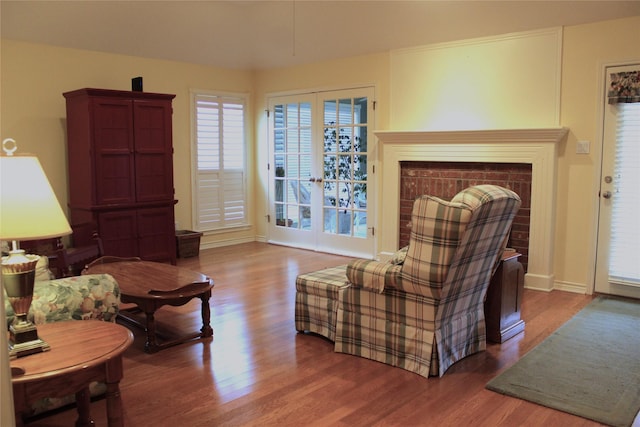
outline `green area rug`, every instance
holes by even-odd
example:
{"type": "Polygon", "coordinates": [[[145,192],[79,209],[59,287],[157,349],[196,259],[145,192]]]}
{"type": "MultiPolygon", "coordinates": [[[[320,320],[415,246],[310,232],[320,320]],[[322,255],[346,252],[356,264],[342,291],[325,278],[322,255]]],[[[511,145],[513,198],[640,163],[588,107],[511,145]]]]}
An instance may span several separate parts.
{"type": "Polygon", "coordinates": [[[485,387],[490,390],[522,399],[612,426],[631,426],[640,408],[640,301],[609,297],[598,297],[515,364],[490,381],[485,387]]]}

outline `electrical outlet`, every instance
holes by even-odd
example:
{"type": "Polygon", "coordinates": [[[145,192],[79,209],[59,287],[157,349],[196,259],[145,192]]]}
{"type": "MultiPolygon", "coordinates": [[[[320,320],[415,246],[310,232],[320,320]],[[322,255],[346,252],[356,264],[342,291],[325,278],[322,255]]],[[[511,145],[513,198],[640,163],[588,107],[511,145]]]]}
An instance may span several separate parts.
{"type": "Polygon", "coordinates": [[[579,154],[588,154],[590,151],[590,142],[588,141],[578,141],[576,147],[576,153],[579,154]]]}

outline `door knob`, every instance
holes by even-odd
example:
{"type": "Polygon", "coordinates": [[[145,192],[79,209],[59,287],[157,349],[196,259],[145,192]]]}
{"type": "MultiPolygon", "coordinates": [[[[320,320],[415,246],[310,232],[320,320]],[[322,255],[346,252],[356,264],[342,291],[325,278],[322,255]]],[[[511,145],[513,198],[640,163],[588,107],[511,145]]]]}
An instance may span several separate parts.
{"type": "Polygon", "coordinates": [[[604,197],[606,199],[610,199],[612,197],[612,193],[610,191],[606,191],[602,193],[602,197],[604,197]]]}

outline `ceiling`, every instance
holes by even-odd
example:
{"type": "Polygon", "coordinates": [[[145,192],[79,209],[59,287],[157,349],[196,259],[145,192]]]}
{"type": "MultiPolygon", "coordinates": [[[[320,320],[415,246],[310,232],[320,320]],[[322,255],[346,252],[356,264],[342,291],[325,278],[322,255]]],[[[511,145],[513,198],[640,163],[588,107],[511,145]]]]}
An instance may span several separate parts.
{"type": "Polygon", "coordinates": [[[266,69],[386,51],[393,49],[567,25],[574,25],[640,15],[640,1],[525,1],[521,0],[495,1],[356,0],[352,1],[304,0],[219,1],[214,0],[134,1],[60,1],[0,0],[1,34],[3,38],[74,48],[240,69],[266,69]]]}

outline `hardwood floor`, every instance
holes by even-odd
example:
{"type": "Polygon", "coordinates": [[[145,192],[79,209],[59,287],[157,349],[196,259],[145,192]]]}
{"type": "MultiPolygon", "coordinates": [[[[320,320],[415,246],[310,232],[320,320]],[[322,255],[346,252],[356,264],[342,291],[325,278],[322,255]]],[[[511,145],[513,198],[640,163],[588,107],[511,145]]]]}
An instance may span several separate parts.
{"type": "MultiPolygon", "coordinates": [[[[347,262],[349,258],[259,243],[250,243],[230,247],[202,250],[199,257],[178,260],[178,265],[203,272],[215,280],[211,304],[214,339],[185,343],[150,355],[143,352],[144,332],[134,328],[135,341],[124,357],[124,378],[120,384],[127,426],[263,426],[267,425],[356,426],[476,426],[595,426],[599,424],[571,415],[486,390],[484,385],[498,373],[514,363],[588,303],[593,297],[557,291],[548,293],[526,290],[522,308],[526,331],[503,344],[489,344],[487,350],[467,358],[451,367],[444,377],[427,379],[403,370],[365,359],[333,352],[333,344],[322,337],[296,333],[293,320],[296,275],[347,262]]],[[[197,330],[201,325],[199,300],[180,307],[164,307],[156,314],[159,330],[197,330]]],[[[27,424],[31,426],[72,426],[76,419],[75,409],[71,409],[27,424]]],[[[92,403],[92,414],[98,426],[106,426],[105,399],[92,403]]]]}

